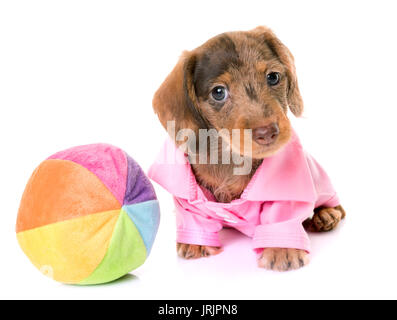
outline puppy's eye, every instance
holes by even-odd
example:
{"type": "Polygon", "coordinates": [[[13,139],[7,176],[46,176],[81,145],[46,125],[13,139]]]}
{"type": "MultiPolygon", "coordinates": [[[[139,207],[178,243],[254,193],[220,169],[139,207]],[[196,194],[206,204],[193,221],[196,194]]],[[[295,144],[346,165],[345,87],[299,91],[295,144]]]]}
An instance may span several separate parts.
{"type": "Polygon", "coordinates": [[[213,99],[219,102],[225,101],[226,100],[228,96],[228,92],[226,88],[222,86],[217,86],[212,90],[211,95],[213,99]]]}
{"type": "Polygon", "coordinates": [[[276,72],[272,72],[267,75],[267,82],[269,86],[273,86],[277,85],[280,81],[280,73],[276,72]]]}

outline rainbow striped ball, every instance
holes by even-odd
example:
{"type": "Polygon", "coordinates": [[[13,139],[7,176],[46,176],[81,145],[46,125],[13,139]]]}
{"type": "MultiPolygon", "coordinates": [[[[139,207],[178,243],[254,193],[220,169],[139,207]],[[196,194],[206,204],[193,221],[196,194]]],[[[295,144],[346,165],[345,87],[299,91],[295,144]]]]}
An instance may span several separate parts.
{"type": "Polygon", "coordinates": [[[117,279],[143,264],[150,252],[159,224],[159,205],[152,185],[138,164],[121,149],[107,144],[95,144],[75,147],[55,154],[41,163],[32,175],[23,194],[18,214],[16,230],[19,244],[32,263],[45,274],[62,283],[85,285],[103,283],[117,279]]]}

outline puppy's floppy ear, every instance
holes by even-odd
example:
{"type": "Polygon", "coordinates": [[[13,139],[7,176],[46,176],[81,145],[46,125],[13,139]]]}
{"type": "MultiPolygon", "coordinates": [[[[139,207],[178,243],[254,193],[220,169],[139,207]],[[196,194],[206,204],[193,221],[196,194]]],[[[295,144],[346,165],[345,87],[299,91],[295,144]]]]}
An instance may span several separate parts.
{"type": "Polygon", "coordinates": [[[303,101],[299,90],[296,73],[295,65],[293,56],[289,50],[276,36],[268,27],[261,26],[251,31],[261,37],[266,44],[284,65],[286,67],[288,79],[287,97],[287,101],[290,109],[294,115],[298,117],[302,114],[303,110],[303,101]]]}
{"type": "Polygon", "coordinates": [[[172,71],[167,77],[155,94],[153,100],[153,107],[163,126],[167,128],[167,121],[175,121],[175,126],[176,132],[182,129],[191,129],[196,132],[201,128],[207,128],[207,123],[197,107],[197,100],[194,87],[193,77],[197,58],[195,52],[184,52],[177,64],[172,71]]]}

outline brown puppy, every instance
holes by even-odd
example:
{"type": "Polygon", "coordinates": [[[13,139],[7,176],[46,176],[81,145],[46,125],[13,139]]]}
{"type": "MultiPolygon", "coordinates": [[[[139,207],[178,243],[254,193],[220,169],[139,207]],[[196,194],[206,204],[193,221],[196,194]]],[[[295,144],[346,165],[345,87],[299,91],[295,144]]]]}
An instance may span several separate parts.
{"type": "MultiPolygon", "coordinates": [[[[218,140],[226,140],[230,147],[230,151],[252,159],[252,168],[247,175],[233,175],[236,165],[232,163],[228,164],[198,164],[198,161],[192,161],[192,168],[198,183],[210,190],[219,202],[228,202],[239,198],[263,159],[275,153],[289,141],[292,130],[287,115],[288,107],[295,116],[300,116],[303,110],[303,104],[298,86],[293,57],[291,53],[267,27],[259,27],[247,32],[231,32],[218,35],[193,51],[185,52],[174,69],[155,94],[153,101],[154,109],[164,127],[173,119],[176,123],[176,131],[188,128],[198,135],[199,129],[231,130],[240,128],[240,143],[238,147],[230,137],[219,136],[218,140]],[[243,135],[244,129],[252,129],[253,140],[251,154],[245,154],[243,135]]],[[[304,250],[273,248],[265,249],[259,262],[260,266],[281,271],[300,267],[308,263],[307,254],[304,250]]],[[[344,210],[339,206],[335,208],[320,208],[316,210],[312,219],[305,222],[305,226],[312,231],[328,231],[335,227],[344,216],[344,210]]],[[[187,258],[194,258],[216,254],[220,252],[219,248],[186,244],[178,244],[177,249],[180,256],[187,258]]],[[[198,154],[189,154],[190,159],[197,159],[198,154]]]]}

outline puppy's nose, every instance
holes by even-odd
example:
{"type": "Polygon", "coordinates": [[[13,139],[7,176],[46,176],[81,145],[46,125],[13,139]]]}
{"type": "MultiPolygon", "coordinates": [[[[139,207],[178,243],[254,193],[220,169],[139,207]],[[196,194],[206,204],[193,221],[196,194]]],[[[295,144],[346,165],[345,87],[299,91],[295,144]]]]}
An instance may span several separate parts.
{"type": "Polygon", "coordinates": [[[279,128],[277,124],[278,123],[270,123],[272,124],[263,127],[259,127],[254,129],[252,133],[253,134],[253,138],[258,144],[262,145],[266,145],[271,143],[274,142],[279,134],[279,128]]]}

